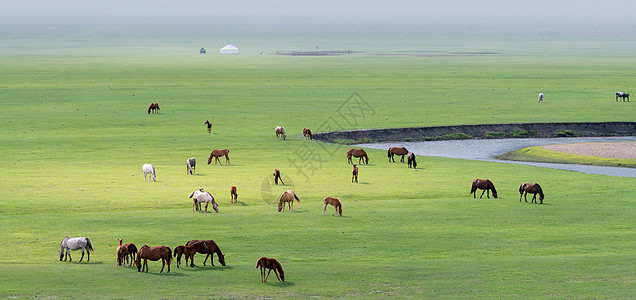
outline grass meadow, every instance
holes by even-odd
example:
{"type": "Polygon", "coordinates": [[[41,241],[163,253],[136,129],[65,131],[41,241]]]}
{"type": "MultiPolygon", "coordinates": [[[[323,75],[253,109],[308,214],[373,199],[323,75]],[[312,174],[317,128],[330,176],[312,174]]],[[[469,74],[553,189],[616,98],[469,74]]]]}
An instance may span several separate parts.
{"type": "Polygon", "coordinates": [[[246,42],[238,56],[220,56],[215,48],[200,56],[197,43],[112,43],[52,42],[40,48],[39,41],[8,41],[0,47],[0,237],[0,298],[379,298],[632,298],[636,292],[635,179],[594,175],[519,165],[419,156],[417,170],[408,169],[405,164],[387,162],[385,151],[369,150],[371,164],[360,166],[360,184],[350,183],[351,169],[345,158],[346,146],[302,140],[302,129],[323,130],[516,122],[633,121],[636,109],[633,103],[614,102],[614,91],[629,92],[636,79],[636,59],[632,53],[634,42],[572,40],[535,42],[474,39],[462,42],[438,39],[412,41],[398,50],[375,40],[351,40],[348,49],[324,44],[320,50],[354,50],[359,54],[327,57],[297,57],[274,55],[279,50],[299,50],[290,39],[284,46],[246,42]],[[180,245],[191,239],[215,239],[226,256],[227,266],[202,266],[203,255],[195,256],[196,268],[177,269],[173,260],[171,272],[159,274],[160,262],[149,262],[149,273],[115,266],[117,238],[140,245],[180,245]],[[75,250],[72,263],[58,261],[59,243],[65,235],[90,237],[94,247],[90,262],[77,263],[81,254],[75,250]],[[260,256],[275,257],[284,265],[286,281],[262,283],[255,265],[260,256]],[[202,187],[211,192],[219,204],[219,213],[193,213],[188,193],[202,187]],[[543,205],[520,203],[517,189],[521,182],[540,182],[547,196],[543,205]],[[496,184],[500,199],[474,199],[469,193],[473,178],[488,178],[496,184]],[[275,204],[282,191],[293,188],[303,202],[292,212],[277,213],[275,204]],[[343,200],[343,217],[322,216],[322,197],[335,196],[343,200]],[[206,165],[206,159],[212,149],[230,148],[231,165],[206,165]],[[157,170],[157,182],[144,182],[141,165],[152,162],[157,170]],[[194,156],[198,162],[195,176],[185,175],[185,160],[194,156]],[[288,139],[277,142],[272,128],[285,125],[288,139]],[[280,169],[286,186],[272,185],[274,168],[280,169]],[[230,206],[229,188],[237,185],[240,203],[230,206]],[[145,112],[152,101],[161,104],[158,115],[145,112]],[[212,134],[206,132],[204,120],[213,122],[212,134]],[[544,103],[537,104],[537,93],[545,93],[544,103]]]}

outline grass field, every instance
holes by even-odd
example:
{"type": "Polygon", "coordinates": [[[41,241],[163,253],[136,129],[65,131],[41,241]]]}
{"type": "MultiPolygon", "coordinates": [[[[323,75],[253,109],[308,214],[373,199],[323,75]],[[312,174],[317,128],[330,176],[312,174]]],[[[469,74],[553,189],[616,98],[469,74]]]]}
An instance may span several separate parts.
{"type": "Polygon", "coordinates": [[[162,45],[156,41],[112,44],[68,42],[39,47],[37,42],[9,41],[0,45],[0,154],[0,236],[0,298],[297,298],[322,297],[385,298],[631,298],[636,291],[636,247],[634,179],[585,174],[518,165],[428,157],[418,157],[418,170],[408,169],[404,164],[387,162],[385,151],[369,150],[371,164],[360,166],[360,184],[350,184],[351,167],[345,161],[346,146],[302,140],[303,127],[314,130],[516,122],[634,121],[634,104],[614,101],[614,91],[629,89],[636,78],[636,60],[631,53],[634,42],[598,41],[529,42],[420,40],[409,43],[398,51],[373,40],[351,41],[351,49],[363,54],[327,57],[294,57],[273,55],[278,50],[299,50],[288,40],[284,49],[247,43],[238,56],[198,55],[199,45],[162,45]],[[148,274],[115,266],[117,238],[138,244],[178,246],[191,239],[215,239],[226,256],[227,266],[202,266],[203,255],[195,256],[196,268],[177,269],[173,261],[171,272],[159,274],[160,263],[151,261],[148,274]],[[90,237],[95,249],[89,262],[78,263],[80,252],[73,252],[73,263],[58,262],[59,243],[65,235],[90,237]],[[288,281],[261,283],[255,264],[260,256],[275,257],[282,263],[288,281]],[[211,192],[219,203],[219,213],[193,213],[187,194],[201,187],[211,192]],[[547,196],[543,205],[519,204],[517,187],[526,181],[540,182],[547,196]],[[500,199],[474,199],[468,192],[473,178],[488,178],[496,184],[500,199]],[[277,213],[274,203],[285,189],[295,189],[302,202],[292,213],[277,213]],[[322,216],[322,197],[337,196],[343,201],[343,217],[322,216]],[[212,149],[230,148],[231,165],[206,165],[206,159],[212,149]],[[143,182],[142,163],[154,163],[158,182],[143,182]],[[286,127],[288,141],[275,141],[273,129],[278,124],[286,127]],[[198,158],[196,175],[185,175],[186,158],[198,158]],[[280,169],[287,186],[272,185],[274,167],[280,169]],[[229,186],[238,186],[239,204],[230,205],[229,186]],[[160,114],[145,113],[151,101],[161,104],[160,114]],[[204,120],[214,123],[212,134],[205,132],[204,120]],[[542,105],[535,102],[539,91],[546,95],[542,105]],[[420,57],[424,50],[444,55],[420,57]]]}

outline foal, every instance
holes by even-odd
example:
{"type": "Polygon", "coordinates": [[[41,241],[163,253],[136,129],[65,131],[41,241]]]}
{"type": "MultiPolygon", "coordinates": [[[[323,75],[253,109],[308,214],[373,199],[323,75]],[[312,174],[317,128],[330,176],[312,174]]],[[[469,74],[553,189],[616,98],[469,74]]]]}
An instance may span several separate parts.
{"type": "Polygon", "coordinates": [[[209,122],[209,120],[205,120],[207,121],[203,124],[207,125],[207,129],[208,133],[211,133],[212,124],[213,123],[209,122]]]}
{"type": "Polygon", "coordinates": [[[202,241],[200,241],[188,246],[184,245],[180,245],[175,248],[173,257],[177,257],[177,268],[182,268],[181,260],[181,256],[185,254],[186,267],[188,264],[188,260],[190,260],[190,267],[194,267],[194,256],[199,250],[201,247],[207,251],[208,249],[207,245],[202,241]]]}
{"type": "Polygon", "coordinates": [[[124,239],[118,239],[117,256],[117,266],[125,266],[128,262],[128,248],[124,245],[122,244],[123,240],[124,239]]]}
{"type": "Polygon", "coordinates": [[[278,280],[284,282],[284,272],[281,264],[274,258],[270,258],[262,257],[257,261],[256,268],[260,267],[261,275],[262,282],[267,282],[267,279],[272,270],[274,270],[278,280]],[[266,276],[265,273],[265,269],[269,269],[266,276]]]}
{"type": "Polygon", "coordinates": [[[235,204],[237,201],[238,197],[237,190],[236,186],[231,186],[231,192],[230,190],[231,198],[231,204],[235,204]]]}
{"type": "Polygon", "coordinates": [[[327,215],[326,211],[328,204],[330,204],[334,206],[335,210],[333,214],[331,215],[334,216],[337,212],[341,217],[342,215],[342,204],[339,198],[331,197],[327,196],[326,198],[325,196],[323,200],[324,204],[323,215],[327,215]]]}
{"type": "Polygon", "coordinates": [[[354,177],[355,179],[356,184],[358,181],[358,168],[354,163],[353,167],[352,176],[352,184],[354,181],[354,177]]]}

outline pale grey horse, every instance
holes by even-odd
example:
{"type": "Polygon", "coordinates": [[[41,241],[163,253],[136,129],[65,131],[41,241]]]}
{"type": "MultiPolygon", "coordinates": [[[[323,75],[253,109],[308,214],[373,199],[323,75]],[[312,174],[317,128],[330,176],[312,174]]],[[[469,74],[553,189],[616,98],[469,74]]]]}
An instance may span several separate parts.
{"type": "Polygon", "coordinates": [[[69,236],[66,236],[60,244],[60,248],[59,252],[60,260],[61,262],[63,257],[65,262],[68,258],[70,263],[72,260],[69,250],[76,250],[81,249],[82,256],[78,262],[82,262],[84,255],[84,250],[87,250],[88,257],[87,262],[91,261],[90,260],[90,252],[94,252],[90,239],[85,237],[70,238],[69,236]]]}

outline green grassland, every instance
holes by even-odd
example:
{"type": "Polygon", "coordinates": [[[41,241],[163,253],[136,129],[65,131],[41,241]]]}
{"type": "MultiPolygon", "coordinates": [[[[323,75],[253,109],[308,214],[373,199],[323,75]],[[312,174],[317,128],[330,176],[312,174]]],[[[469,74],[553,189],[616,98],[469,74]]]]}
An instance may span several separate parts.
{"type": "Polygon", "coordinates": [[[297,57],[273,55],[279,48],[246,43],[239,56],[199,55],[198,46],[136,41],[130,45],[70,42],[37,47],[37,42],[9,42],[0,47],[0,227],[0,298],[285,298],[332,297],[373,298],[631,298],[636,290],[636,247],[634,179],[593,175],[519,165],[429,157],[418,157],[419,169],[413,170],[400,163],[387,163],[384,150],[368,150],[371,164],[360,166],[360,184],[350,183],[351,169],[345,159],[346,146],[302,140],[302,129],[322,130],[515,122],[633,121],[635,105],[614,101],[614,91],[629,89],[636,78],[636,60],[631,53],[634,43],[609,41],[549,41],[545,43],[470,40],[463,42],[439,40],[413,41],[398,51],[373,40],[351,41],[351,47],[360,54],[328,57],[297,57]],[[159,274],[160,262],[151,262],[148,274],[115,266],[117,238],[140,244],[177,246],[191,239],[214,239],[226,255],[227,266],[202,266],[203,255],[195,256],[196,268],[177,269],[173,261],[171,272],[159,274]],[[89,262],[78,263],[80,252],[73,252],[73,263],[58,262],[59,243],[65,235],[91,237],[95,250],[89,262]],[[283,264],[287,282],[261,283],[255,264],[260,256],[275,257],[283,264]],[[192,213],[188,193],[201,187],[211,192],[219,203],[219,213],[192,213]],[[517,187],[526,181],[540,182],[547,196],[543,205],[519,203],[517,187]],[[474,199],[468,192],[473,178],[488,178],[496,184],[500,199],[474,199]],[[276,213],[275,200],[286,189],[295,189],[302,202],[293,212],[276,213]],[[340,197],[344,207],[343,217],[322,216],[322,197],[340,197]],[[206,165],[206,159],[212,149],[230,148],[231,165],[206,165]],[[142,163],[154,163],[158,182],[143,182],[142,163]],[[196,175],[185,175],[186,158],[198,158],[196,175]],[[287,186],[273,186],[272,169],[279,167],[287,186]],[[272,128],[284,125],[289,139],[277,142],[272,128]],[[363,100],[364,111],[346,101],[355,91],[363,100]],[[240,203],[230,206],[229,188],[237,185],[240,203]],[[151,101],[161,104],[160,114],[145,113],[151,101]],[[206,132],[204,120],[214,123],[211,135],[206,132]],[[535,103],[539,91],[545,94],[544,104],[535,103]],[[422,50],[444,55],[422,57],[422,50]],[[496,54],[465,54],[488,51],[496,54]]]}

